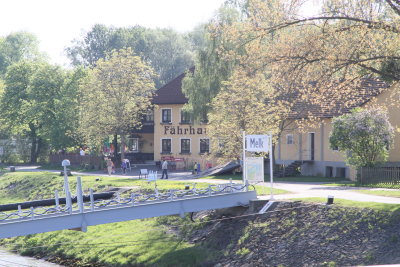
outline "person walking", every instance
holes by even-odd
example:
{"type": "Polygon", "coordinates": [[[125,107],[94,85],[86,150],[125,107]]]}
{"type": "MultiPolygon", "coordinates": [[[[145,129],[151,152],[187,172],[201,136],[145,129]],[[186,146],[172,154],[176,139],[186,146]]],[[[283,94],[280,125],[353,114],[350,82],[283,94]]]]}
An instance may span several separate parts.
{"type": "Polygon", "coordinates": [[[112,172],[112,170],[113,164],[111,159],[110,158],[106,158],[106,164],[109,177],[110,176],[112,172]]]}
{"type": "Polygon", "coordinates": [[[161,179],[164,179],[164,173],[166,177],[165,179],[168,179],[168,163],[165,159],[162,164],[162,175],[161,179]]]}
{"type": "Polygon", "coordinates": [[[126,174],[127,164],[125,159],[124,159],[121,164],[121,167],[123,174],[126,174]]]}

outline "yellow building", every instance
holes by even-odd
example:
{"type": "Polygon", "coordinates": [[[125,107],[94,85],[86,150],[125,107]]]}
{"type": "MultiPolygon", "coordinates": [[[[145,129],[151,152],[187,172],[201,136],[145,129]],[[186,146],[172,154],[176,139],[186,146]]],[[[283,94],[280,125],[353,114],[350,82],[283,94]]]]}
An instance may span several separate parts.
{"type": "Polygon", "coordinates": [[[143,160],[141,161],[152,160],[158,162],[166,158],[172,167],[178,169],[192,169],[195,162],[200,164],[201,170],[213,165],[207,158],[210,151],[210,142],[207,133],[207,124],[202,124],[194,123],[190,115],[182,110],[183,106],[187,103],[187,99],[182,92],[182,80],[186,74],[181,74],[164,86],[157,90],[153,99],[154,110],[147,115],[142,128],[131,135],[129,148],[135,148],[133,161],[143,160]]]}
{"type": "MultiPolygon", "coordinates": [[[[348,112],[353,108],[358,107],[364,107],[368,108],[369,105],[376,104],[382,106],[386,106],[388,110],[389,119],[394,128],[398,129],[400,125],[400,108],[396,105],[389,105],[394,101],[393,94],[394,88],[388,88],[384,82],[376,80],[364,80],[359,94],[354,96],[354,102],[351,106],[341,109],[340,108],[323,112],[319,110],[308,110],[318,116],[321,120],[318,127],[305,129],[301,131],[295,130],[287,130],[282,133],[275,150],[276,163],[288,166],[293,165],[301,168],[301,175],[336,177],[343,177],[355,179],[355,170],[349,167],[345,161],[345,151],[339,151],[330,148],[329,141],[329,137],[332,130],[332,118],[348,112]]],[[[400,142],[400,134],[395,134],[394,146],[390,151],[387,166],[400,166],[400,152],[399,148],[400,142]]]]}

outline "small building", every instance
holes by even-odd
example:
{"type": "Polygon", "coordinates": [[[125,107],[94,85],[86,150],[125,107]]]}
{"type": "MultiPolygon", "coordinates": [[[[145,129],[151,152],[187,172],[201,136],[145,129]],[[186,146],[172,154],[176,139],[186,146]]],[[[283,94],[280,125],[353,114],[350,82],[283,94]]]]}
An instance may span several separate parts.
{"type": "MultiPolygon", "coordinates": [[[[393,95],[396,89],[392,87],[389,88],[383,81],[375,80],[364,80],[359,91],[353,96],[352,104],[348,107],[340,109],[328,109],[324,111],[310,107],[308,111],[321,119],[318,127],[303,129],[301,131],[296,129],[287,130],[282,133],[275,148],[276,163],[286,166],[287,168],[291,165],[300,168],[301,174],[309,176],[341,177],[346,178],[355,179],[356,175],[356,170],[347,165],[345,161],[345,155],[346,151],[340,151],[330,148],[329,137],[332,130],[332,118],[336,117],[348,112],[355,107],[362,107],[366,108],[373,104],[387,107],[389,119],[394,128],[398,129],[400,125],[400,107],[397,105],[392,105],[393,101],[398,101],[399,95],[393,95]]],[[[389,151],[388,166],[400,166],[400,135],[396,132],[394,142],[394,147],[389,151]]],[[[293,117],[293,120],[302,119],[293,117]]],[[[338,108],[342,103],[337,103],[338,108]]]]}
{"type": "Polygon", "coordinates": [[[192,169],[195,162],[200,163],[201,169],[212,166],[212,164],[208,157],[210,150],[210,141],[207,135],[207,123],[195,123],[190,115],[183,110],[183,106],[189,101],[182,92],[182,81],[186,74],[183,73],[156,91],[152,102],[154,105],[154,110],[148,112],[144,121],[141,129],[134,131],[129,140],[129,149],[132,152],[126,155],[132,158],[134,162],[153,160],[158,162],[164,159],[170,161],[171,168],[182,169],[192,169]]]}

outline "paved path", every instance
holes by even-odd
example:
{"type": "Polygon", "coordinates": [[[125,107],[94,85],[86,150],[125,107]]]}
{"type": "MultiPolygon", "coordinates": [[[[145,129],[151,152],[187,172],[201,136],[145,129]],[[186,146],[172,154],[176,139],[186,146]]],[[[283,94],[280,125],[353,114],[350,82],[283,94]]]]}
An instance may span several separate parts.
{"type": "MultiPolygon", "coordinates": [[[[334,198],[357,201],[372,202],[394,204],[400,204],[400,198],[379,196],[360,193],[356,190],[377,190],[373,188],[369,188],[337,186],[327,186],[323,183],[313,182],[274,182],[274,188],[281,189],[291,192],[290,194],[275,195],[274,198],[279,200],[286,199],[300,198],[319,197],[326,198],[329,196],[334,196],[334,198]]],[[[191,182],[197,182],[220,183],[226,183],[226,180],[202,179],[192,179],[186,181],[191,182]]],[[[257,185],[267,186],[266,190],[269,194],[270,183],[261,183],[257,185]]],[[[260,199],[268,199],[271,197],[269,196],[259,196],[260,199]]],[[[232,181],[236,183],[241,183],[241,181],[232,181]]]]}

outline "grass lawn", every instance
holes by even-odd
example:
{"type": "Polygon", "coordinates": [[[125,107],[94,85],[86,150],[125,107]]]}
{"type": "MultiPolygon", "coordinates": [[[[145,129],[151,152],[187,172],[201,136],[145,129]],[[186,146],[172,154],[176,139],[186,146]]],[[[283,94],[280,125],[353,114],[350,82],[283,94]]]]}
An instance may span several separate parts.
{"type": "MultiPolygon", "coordinates": [[[[57,165],[51,164],[39,164],[41,165],[37,168],[44,171],[47,170],[59,170],[60,172],[63,171],[63,166],[62,168],[61,164],[57,165]]],[[[84,166],[68,166],[68,169],[75,172],[90,172],[94,170],[84,166]]]]}
{"type": "MultiPolygon", "coordinates": [[[[349,181],[342,179],[344,178],[329,178],[325,177],[309,176],[296,176],[294,177],[273,177],[274,181],[279,182],[316,182],[331,183],[336,182],[345,183],[349,181]]],[[[218,175],[203,177],[199,179],[215,179],[230,180],[228,179],[237,180],[242,180],[242,174],[226,174],[222,175],[218,175]]],[[[264,181],[268,182],[270,181],[270,177],[268,174],[264,176],[264,181]]]]}
{"type": "Polygon", "coordinates": [[[400,198],[400,190],[365,190],[357,190],[356,192],[362,193],[365,194],[376,195],[381,196],[392,197],[396,197],[400,198]]]}
{"type": "MultiPolygon", "coordinates": [[[[335,198],[334,201],[334,205],[335,205],[354,208],[368,208],[376,210],[389,211],[389,212],[400,211],[400,208],[398,204],[391,204],[381,203],[367,202],[355,201],[335,198]]],[[[308,202],[315,203],[324,204],[327,202],[327,198],[311,197],[309,198],[295,198],[290,200],[308,202]]]]}

